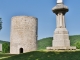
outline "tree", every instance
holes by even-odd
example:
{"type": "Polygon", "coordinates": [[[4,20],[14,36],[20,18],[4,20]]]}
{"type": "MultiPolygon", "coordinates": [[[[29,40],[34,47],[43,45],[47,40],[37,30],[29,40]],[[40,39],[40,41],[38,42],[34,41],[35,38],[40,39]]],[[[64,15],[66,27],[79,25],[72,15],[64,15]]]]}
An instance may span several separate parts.
{"type": "Polygon", "coordinates": [[[80,49],[80,41],[77,41],[75,44],[75,45],[77,49],[80,49]]]}
{"type": "Polygon", "coordinates": [[[0,31],[2,28],[2,21],[0,17],[0,31]]]}
{"type": "Polygon", "coordinates": [[[2,45],[2,52],[5,53],[9,53],[10,51],[10,43],[8,42],[4,42],[2,45]]]}

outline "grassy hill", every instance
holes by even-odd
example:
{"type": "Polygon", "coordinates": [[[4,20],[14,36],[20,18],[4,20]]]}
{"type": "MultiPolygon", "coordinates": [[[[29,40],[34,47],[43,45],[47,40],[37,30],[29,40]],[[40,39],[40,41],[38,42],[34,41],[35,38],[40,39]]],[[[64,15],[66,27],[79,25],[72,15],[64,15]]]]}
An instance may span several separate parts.
{"type": "Polygon", "coordinates": [[[38,40],[38,50],[45,49],[47,49],[45,48],[52,45],[52,42],[53,38],[51,37],[47,37],[49,38],[45,38],[38,40]]]}
{"type": "MultiPolygon", "coordinates": [[[[48,46],[52,46],[52,40],[54,39],[52,37],[47,37],[47,38],[45,38],[38,40],[38,49],[39,51],[33,51],[33,52],[23,53],[23,54],[19,54],[19,55],[11,55],[10,54],[6,56],[5,54],[0,54],[0,56],[5,57],[5,56],[9,58],[4,58],[4,59],[2,59],[2,60],[80,60],[80,51],[65,51],[65,52],[43,51],[43,49],[46,49],[46,47],[48,47],[48,46]],[[10,55],[11,57],[9,57],[10,55]]],[[[74,35],[74,36],[71,36],[69,38],[71,43],[70,42],[71,46],[75,46],[75,44],[76,42],[80,42],[80,35],[74,35]]],[[[1,60],[1,59],[0,59],[1,60]]]]}
{"type": "Polygon", "coordinates": [[[48,51],[50,52],[42,51],[32,51],[34,52],[30,52],[26,53],[13,56],[8,58],[2,59],[3,60],[80,60],[80,51],[72,52],[52,52],[48,51]]]}
{"type": "MultiPolygon", "coordinates": [[[[45,47],[52,46],[52,42],[53,38],[51,37],[47,37],[49,38],[44,38],[39,40],[38,43],[38,50],[45,49],[47,48],[45,47]]],[[[72,36],[69,36],[71,46],[75,46],[75,45],[76,42],[80,42],[80,35],[76,35],[72,36]]]]}

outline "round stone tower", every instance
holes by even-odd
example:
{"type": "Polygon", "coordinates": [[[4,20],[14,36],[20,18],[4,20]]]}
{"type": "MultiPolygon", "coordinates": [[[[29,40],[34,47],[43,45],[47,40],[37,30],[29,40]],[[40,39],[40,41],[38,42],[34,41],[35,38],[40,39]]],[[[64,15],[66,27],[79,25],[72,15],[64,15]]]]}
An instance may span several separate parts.
{"type": "Polygon", "coordinates": [[[10,42],[10,53],[13,54],[18,54],[27,52],[34,51],[37,49],[37,21],[38,19],[34,17],[28,16],[14,16],[13,18],[12,16],[11,25],[11,29],[10,42]]]}

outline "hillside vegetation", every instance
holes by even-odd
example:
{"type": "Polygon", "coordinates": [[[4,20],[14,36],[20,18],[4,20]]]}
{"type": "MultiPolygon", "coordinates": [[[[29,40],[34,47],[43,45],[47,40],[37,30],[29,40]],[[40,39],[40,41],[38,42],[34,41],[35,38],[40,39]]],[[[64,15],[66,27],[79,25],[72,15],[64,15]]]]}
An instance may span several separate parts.
{"type": "Polygon", "coordinates": [[[5,42],[9,42],[7,41],[0,40],[0,44],[4,43],[5,42]]]}
{"type": "MultiPolygon", "coordinates": [[[[47,37],[49,38],[44,38],[39,40],[38,43],[38,50],[45,49],[46,49],[46,47],[52,46],[52,43],[53,37],[47,37]]],[[[80,42],[80,35],[76,35],[72,36],[69,36],[70,41],[70,45],[72,46],[76,46],[75,45],[76,42],[80,42]]]]}
{"type": "MultiPolygon", "coordinates": [[[[0,59],[1,60],[80,60],[80,50],[78,51],[67,51],[61,52],[57,51],[59,52],[51,51],[45,51],[46,47],[51,46],[52,46],[52,42],[53,38],[51,37],[47,37],[49,38],[45,38],[38,40],[38,50],[40,51],[35,51],[21,54],[17,55],[13,55],[7,54],[9,55],[5,54],[7,55],[3,54],[0,54],[0,58],[3,58],[4,59],[0,59]],[[5,58],[2,57],[7,57],[5,58]]],[[[75,46],[76,41],[77,42],[80,42],[80,35],[76,35],[68,37],[70,38],[70,39],[71,44],[70,42],[71,46],[75,46]]]]}
{"type": "MultiPolygon", "coordinates": [[[[50,46],[51,48],[52,44],[53,37],[48,37],[46,38],[45,38],[38,40],[38,50],[39,50],[47,49],[45,48],[50,46]]],[[[76,35],[72,36],[69,36],[70,41],[70,45],[72,46],[76,46],[75,45],[76,42],[80,42],[80,35],[76,35]]],[[[6,41],[4,41],[0,40],[0,43],[8,42],[6,41]]]]}

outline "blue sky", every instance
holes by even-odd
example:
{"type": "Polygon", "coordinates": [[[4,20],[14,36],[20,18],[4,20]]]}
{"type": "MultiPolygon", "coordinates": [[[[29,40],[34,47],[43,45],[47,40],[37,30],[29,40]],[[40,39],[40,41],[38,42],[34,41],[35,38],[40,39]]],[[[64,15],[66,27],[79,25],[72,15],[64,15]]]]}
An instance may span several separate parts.
{"type": "MultiPolygon", "coordinates": [[[[10,41],[10,32],[11,22],[11,18],[14,16],[19,16],[17,15],[21,16],[19,15],[33,16],[38,18],[38,39],[40,39],[48,37],[52,37],[55,29],[56,27],[56,15],[52,12],[52,8],[56,5],[56,1],[58,0],[0,0],[0,16],[2,19],[3,23],[3,27],[1,31],[0,32],[0,40],[9,41],[10,41]]],[[[68,6],[69,10],[68,14],[67,12],[65,17],[66,23],[66,27],[69,32],[69,35],[80,35],[80,6],[79,8],[80,4],[80,0],[64,0],[64,4],[68,6]]]]}

